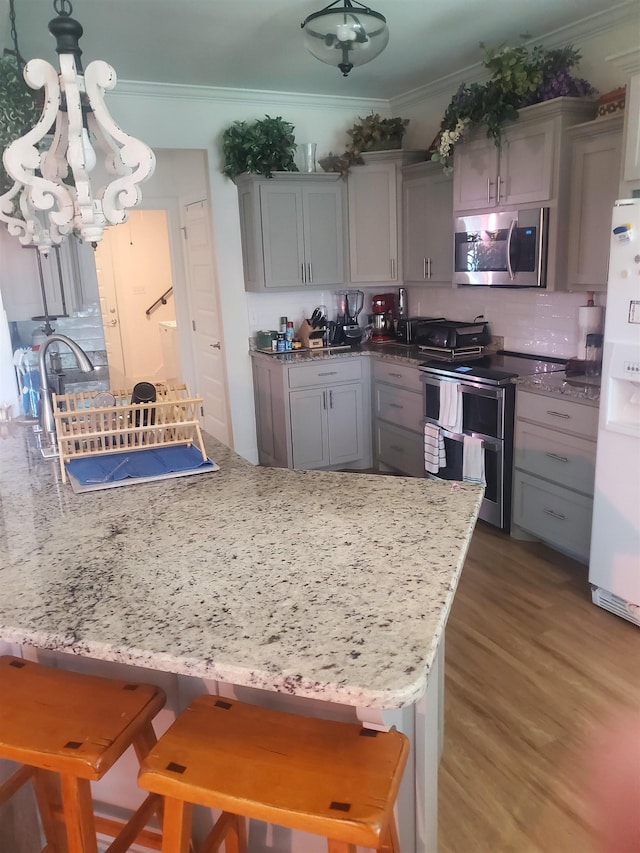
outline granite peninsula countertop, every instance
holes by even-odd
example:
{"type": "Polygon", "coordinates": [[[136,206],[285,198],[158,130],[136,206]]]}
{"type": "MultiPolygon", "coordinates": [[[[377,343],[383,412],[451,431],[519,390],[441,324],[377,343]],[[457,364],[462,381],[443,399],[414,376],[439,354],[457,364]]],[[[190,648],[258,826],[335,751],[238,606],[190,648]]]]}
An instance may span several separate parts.
{"type": "Polygon", "coordinates": [[[43,460],[34,447],[30,428],[12,423],[0,442],[0,635],[5,641],[330,701],[381,709],[406,706],[421,697],[450,609],[483,494],[480,486],[374,475],[262,468],[252,465],[207,436],[207,453],[221,466],[218,472],[79,494],[61,482],[57,461],[43,460]]]}

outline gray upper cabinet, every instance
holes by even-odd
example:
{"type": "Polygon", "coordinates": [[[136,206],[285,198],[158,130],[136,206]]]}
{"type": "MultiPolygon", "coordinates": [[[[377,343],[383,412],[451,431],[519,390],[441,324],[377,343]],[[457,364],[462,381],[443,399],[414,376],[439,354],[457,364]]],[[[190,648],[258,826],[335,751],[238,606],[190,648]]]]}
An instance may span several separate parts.
{"type": "Polygon", "coordinates": [[[245,289],[251,291],[277,290],[289,288],[339,286],[344,284],[343,183],[337,173],[274,173],[274,178],[268,179],[251,175],[241,175],[236,180],[239,198],[245,289]]]}
{"type": "Polygon", "coordinates": [[[395,162],[376,162],[351,168],[348,178],[349,240],[350,281],[354,283],[398,282],[398,228],[397,205],[397,167],[395,162]]]}
{"type": "Polygon", "coordinates": [[[456,145],[454,152],[454,210],[469,211],[501,206],[518,206],[550,202],[557,197],[560,189],[560,171],[564,129],[573,124],[592,118],[596,107],[582,99],[560,98],[522,109],[516,122],[504,127],[500,149],[480,131],[474,133],[469,140],[456,145]]]}
{"type": "Polygon", "coordinates": [[[402,229],[402,167],[424,159],[425,151],[394,150],[363,153],[364,165],[351,167],[348,176],[349,259],[349,278],[352,283],[363,284],[395,284],[402,281],[399,235],[402,229]]]}
{"type": "Polygon", "coordinates": [[[632,190],[640,188],[640,72],[632,74],[627,84],[625,116],[624,145],[624,155],[622,173],[622,179],[623,183],[621,196],[630,198],[632,190]]]}
{"type": "Polygon", "coordinates": [[[453,272],[453,183],[451,177],[444,174],[441,166],[435,163],[425,163],[406,167],[403,171],[403,277],[405,282],[424,284],[451,284],[453,272]]]}
{"type": "Polygon", "coordinates": [[[569,225],[568,287],[573,290],[604,290],[607,284],[611,213],[618,192],[622,155],[622,116],[614,116],[579,125],[570,129],[572,164],[570,198],[569,225]]]}

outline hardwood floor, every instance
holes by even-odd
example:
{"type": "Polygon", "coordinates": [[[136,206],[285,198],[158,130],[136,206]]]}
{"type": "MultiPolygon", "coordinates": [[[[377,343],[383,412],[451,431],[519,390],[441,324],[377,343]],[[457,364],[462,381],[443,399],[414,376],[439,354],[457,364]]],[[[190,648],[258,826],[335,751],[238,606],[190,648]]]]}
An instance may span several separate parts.
{"type": "MultiPolygon", "coordinates": [[[[601,726],[611,727],[618,714],[637,712],[640,726],[640,633],[637,627],[591,604],[586,568],[540,544],[517,541],[479,521],[447,627],[445,745],[439,781],[439,853],[589,853],[596,850],[589,825],[590,809],[585,805],[584,787],[590,776],[589,763],[601,726]]],[[[640,766],[636,776],[640,790],[640,766]]]]}

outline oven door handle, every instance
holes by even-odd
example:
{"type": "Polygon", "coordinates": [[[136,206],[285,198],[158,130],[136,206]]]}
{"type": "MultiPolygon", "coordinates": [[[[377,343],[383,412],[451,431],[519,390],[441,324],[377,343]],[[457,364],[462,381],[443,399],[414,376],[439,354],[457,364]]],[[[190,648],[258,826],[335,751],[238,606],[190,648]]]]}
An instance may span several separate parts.
{"type": "Polygon", "coordinates": [[[511,261],[511,251],[513,234],[517,221],[516,219],[513,219],[509,226],[507,238],[506,257],[508,273],[511,281],[514,281],[515,276],[511,261]]]}
{"type": "MultiPolygon", "coordinates": [[[[492,451],[496,451],[500,449],[504,442],[499,439],[495,439],[475,434],[469,436],[479,438],[482,440],[483,449],[492,451]]],[[[446,429],[441,427],[441,432],[444,438],[460,443],[464,443],[465,434],[454,433],[446,429]]],[[[432,420],[427,419],[427,422],[431,423],[437,426],[437,422],[432,420]]]]}

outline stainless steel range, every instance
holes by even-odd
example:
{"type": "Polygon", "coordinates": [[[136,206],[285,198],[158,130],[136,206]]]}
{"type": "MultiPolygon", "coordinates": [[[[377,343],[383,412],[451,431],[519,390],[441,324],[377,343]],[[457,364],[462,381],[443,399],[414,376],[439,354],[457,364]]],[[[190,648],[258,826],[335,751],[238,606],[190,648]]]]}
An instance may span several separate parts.
{"type": "Polygon", "coordinates": [[[517,377],[564,370],[565,361],[549,359],[505,351],[486,356],[481,352],[470,356],[447,351],[437,353],[435,358],[426,353],[428,360],[420,365],[424,387],[424,408],[425,422],[438,426],[444,440],[446,463],[434,477],[441,479],[463,480],[464,435],[480,438],[483,444],[486,485],[485,495],[480,514],[482,519],[506,531],[510,529],[515,391],[513,380],[517,377]],[[458,382],[459,404],[462,410],[462,429],[457,433],[440,426],[440,394],[443,382],[458,382]]]}

